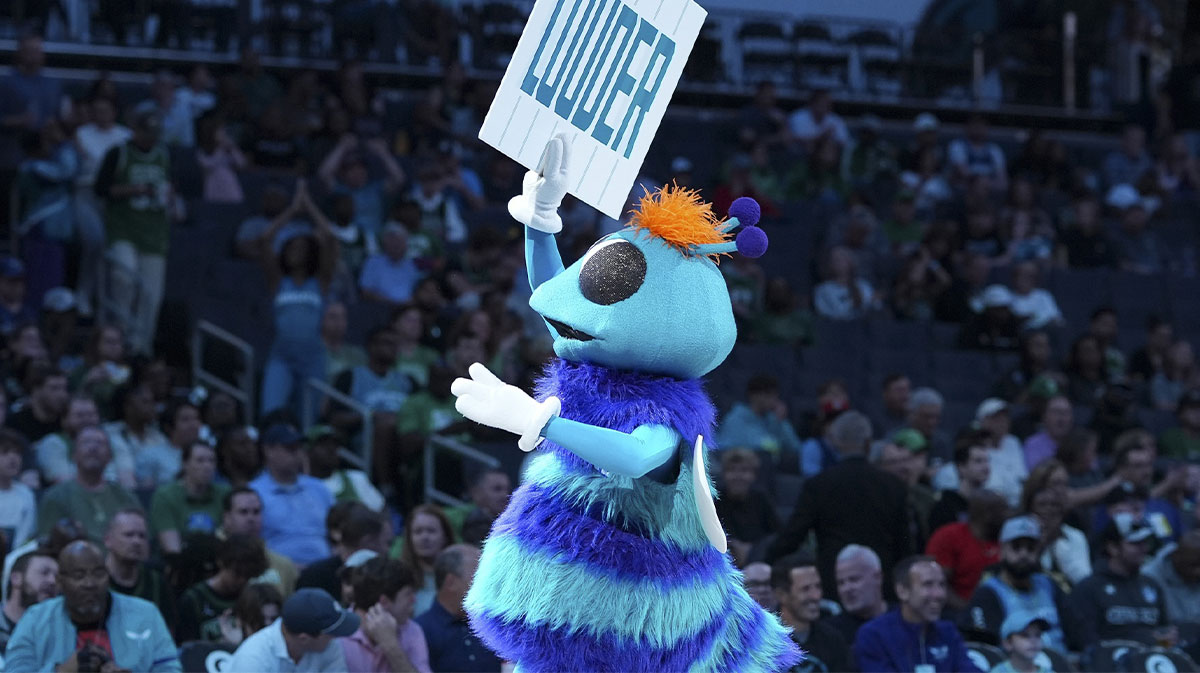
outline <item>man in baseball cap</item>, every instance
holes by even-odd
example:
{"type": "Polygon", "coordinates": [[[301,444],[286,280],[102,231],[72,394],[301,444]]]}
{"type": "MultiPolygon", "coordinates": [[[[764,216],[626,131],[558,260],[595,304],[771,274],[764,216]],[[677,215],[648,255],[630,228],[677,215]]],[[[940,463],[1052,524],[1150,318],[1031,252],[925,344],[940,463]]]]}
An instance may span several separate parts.
{"type": "Polygon", "coordinates": [[[299,590],[284,602],[280,618],[243,641],[234,654],[225,673],[326,672],[347,671],[342,645],[333,639],[352,635],[360,625],[359,615],[344,609],[324,589],[306,588],[299,590]]]}
{"type": "Polygon", "coordinates": [[[1042,634],[1051,628],[1049,622],[1033,612],[1025,610],[1018,610],[1008,615],[1001,628],[1002,645],[1010,658],[993,669],[991,673],[1042,672],[1051,670],[1038,664],[1035,660],[1042,652],[1043,646],[1042,634]]]}

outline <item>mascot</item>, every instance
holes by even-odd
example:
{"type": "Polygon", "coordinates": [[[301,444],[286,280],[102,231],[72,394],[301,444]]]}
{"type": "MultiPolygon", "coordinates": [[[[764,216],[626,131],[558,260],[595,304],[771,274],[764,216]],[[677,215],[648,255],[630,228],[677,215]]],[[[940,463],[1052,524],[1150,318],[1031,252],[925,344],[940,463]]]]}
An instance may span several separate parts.
{"type": "Polygon", "coordinates": [[[766,236],[757,226],[758,204],[739,198],[727,222],[719,222],[695,192],[668,188],[644,197],[629,226],[598,241],[578,262],[564,269],[553,235],[562,228],[557,208],[567,190],[567,141],[561,136],[550,140],[538,171],[526,173],[522,194],[508,203],[511,215],[525,225],[527,269],[533,292],[530,303],[550,328],[556,355],[536,387],[537,399],[502,381],[478,363],[452,385],[458,411],[474,421],[517,434],[521,450],[541,449],[487,538],[465,606],[474,630],[497,655],[516,663],[520,673],[596,671],[644,672],[781,671],[796,663],[801,655],[785,627],[750,598],[728,556],[705,466],[704,437],[713,433],[716,413],[699,379],[727,358],[737,335],[726,285],[712,258],[736,251],[756,257],[766,250],[766,236]]]}

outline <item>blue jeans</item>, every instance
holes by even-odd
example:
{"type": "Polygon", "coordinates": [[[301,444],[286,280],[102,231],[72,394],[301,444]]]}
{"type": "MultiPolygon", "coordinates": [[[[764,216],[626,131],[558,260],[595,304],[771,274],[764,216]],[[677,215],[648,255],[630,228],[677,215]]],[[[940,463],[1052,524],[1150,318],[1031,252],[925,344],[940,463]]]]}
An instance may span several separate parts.
{"type": "MultiPolygon", "coordinates": [[[[267,414],[277,409],[286,408],[294,414],[301,423],[307,421],[302,402],[306,381],[312,377],[324,382],[326,373],[326,353],[323,345],[296,347],[288,347],[277,342],[272,347],[265,366],[260,394],[260,414],[267,414]]],[[[321,396],[314,394],[308,419],[316,419],[321,396]]]]}

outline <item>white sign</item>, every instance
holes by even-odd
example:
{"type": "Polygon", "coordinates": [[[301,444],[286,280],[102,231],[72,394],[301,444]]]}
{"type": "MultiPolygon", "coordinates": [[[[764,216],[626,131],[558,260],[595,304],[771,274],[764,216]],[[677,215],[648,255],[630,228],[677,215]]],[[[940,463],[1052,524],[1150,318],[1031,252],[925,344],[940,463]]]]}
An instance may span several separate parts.
{"type": "Polygon", "coordinates": [[[480,132],[482,140],[528,168],[536,170],[547,141],[560,132],[570,136],[571,194],[617,220],[658,128],[707,13],[692,0],[537,0],[480,132]]]}

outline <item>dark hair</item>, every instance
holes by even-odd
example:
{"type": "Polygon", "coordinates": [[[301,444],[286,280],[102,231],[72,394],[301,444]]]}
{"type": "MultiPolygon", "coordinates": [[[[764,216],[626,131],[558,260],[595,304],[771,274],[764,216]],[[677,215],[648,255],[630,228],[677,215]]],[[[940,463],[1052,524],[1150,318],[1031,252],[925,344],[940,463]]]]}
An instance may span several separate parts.
{"type": "MultiPolygon", "coordinates": [[[[1079,352],[1082,346],[1089,341],[1094,342],[1097,349],[1102,350],[1102,345],[1098,337],[1091,334],[1085,333],[1076,339],[1071,345],[1065,369],[1070,373],[1081,374],[1079,358],[1079,352]]],[[[1102,359],[1099,369],[1101,377],[1107,379],[1106,373],[1103,364],[1103,353],[1101,353],[1102,359]]]]}
{"type": "Polygon", "coordinates": [[[320,269],[320,245],[316,237],[310,234],[299,234],[286,240],[281,248],[277,258],[280,273],[285,276],[290,274],[287,264],[286,251],[287,247],[299,240],[305,241],[306,246],[306,258],[303,263],[303,268],[307,277],[315,277],[320,269]]]}
{"type": "Polygon", "coordinates": [[[1019,505],[1022,512],[1028,513],[1032,511],[1032,503],[1036,495],[1048,487],[1051,475],[1059,469],[1066,469],[1062,462],[1056,458],[1052,458],[1043,461],[1031,470],[1023,486],[1019,505]]]}
{"type": "Polygon", "coordinates": [[[890,373],[883,379],[881,388],[885,390],[893,384],[901,380],[908,379],[909,377],[902,373],[890,373]]]}
{"type": "Polygon", "coordinates": [[[921,554],[917,554],[905,558],[899,561],[893,568],[893,573],[894,583],[910,589],[912,580],[911,573],[914,566],[924,563],[937,563],[936,559],[932,556],[921,554]]]}
{"type": "Polygon", "coordinates": [[[222,509],[223,513],[229,513],[232,509],[234,500],[237,496],[247,494],[252,495],[261,502],[261,496],[253,489],[245,486],[241,486],[233,489],[226,494],[222,500],[222,509]]]}
{"type": "Polygon", "coordinates": [[[214,459],[216,456],[216,449],[210,444],[202,439],[198,439],[187,444],[182,448],[181,461],[182,463],[186,463],[190,458],[195,447],[199,446],[210,450],[214,452],[214,459]]]}
{"type": "Polygon", "coordinates": [[[241,624],[244,637],[248,636],[267,626],[261,612],[264,605],[275,604],[281,609],[284,600],[279,590],[275,585],[264,582],[251,582],[244,587],[233,607],[233,614],[241,624]]]}
{"type": "Polygon", "coordinates": [[[374,342],[378,338],[382,335],[394,333],[389,324],[375,325],[367,332],[363,343],[369,348],[374,342]]]}
{"type": "Polygon", "coordinates": [[[255,578],[263,574],[269,566],[264,545],[260,539],[247,535],[235,534],[220,542],[217,548],[216,561],[219,568],[232,570],[241,577],[249,579],[255,578]]]}
{"type": "Polygon", "coordinates": [[[759,373],[751,377],[748,382],[746,388],[746,394],[751,395],[759,393],[765,393],[778,392],[780,389],[780,384],[778,378],[769,374],[759,373]]]}
{"type": "Polygon", "coordinates": [[[971,450],[976,448],[980,448],[986,450],[987,441],[990,436],[988,432],[983,430],[968,428],[958,434],[956,438],[953,459],[955,465],[964,465],[969,462],[971,450]]]}
{"type": "Polygon", "coordinates": [[[1092,312],[1089,318],[1089,322],[1094,321],[1098,318],[1109,313],[1115,317],[1118,315],[1116,309],[1110,306],[1105,305],[1097,308],[1092,312]]]}
{"type": "Polygon", "coordinates": [[[338,528],[341,544],[350,549],[358,549],[360,544],[365,538],[381,534],[384,527],[384,520],[380,515],[360,505],[361,508],[352,508],[340,523],[338,528]]]}
{"type": "Polygon", "coordinates": [[[45,362],[37,362],[33,364],[27,380],[31,391],[41,387],[50,379],[55,378],[67,378],[66,373],[50,364],[45,362]]]}
{"type": "Polygon", "coordinates": [[[1069,472],[1084,452],[1087,446],[1098,439],[1097,433],[1091,430],[1083,428],[1073,428],[1058,444],[1055,456],[1069,472]]]}
{"type": "Polygon", "coordinates": [[[1150,436],[1152,440],[1154,436],[1144,429],[1140,428],[1135,428],[1122,433],[1113,441],[1113,465],[1114,469],[1119,469],[1127,465],[1130,453],[1137,451],[1145,450],[1139,440],[1146,436],[1150,436]]]}
{"type": "Polygon", "coordinates": [[[480,486],[484,482],[485,478],[492,474],[501,474],[508,478],[508,473],[504,470],[498,467],[484,467],[469,474],[468,485],[468,489],[473,489],[480,486]]]}
{"type": "Polygon", "coordinates": [[[25,553],[18,557],[13,564],[9,572],[9,578],[5,593],[7,595],[11,595],[14,591],[14,584],[11,576],[18,573],[24,575],[29,565],[34,557],[41,557],[56,560],[56,557],[44,550],[39,548],[25,553]]]}
{"type": "Polygon", "coordinates": [[[788,555],[776,561],[773,565],[771,571],[771,588],[787,591],[791,589],[792,583],[791,573],[795,568],[816,567],[815,557],[806,552],[800,551],[788,555]]]}
{"type": "Polygon", "coordinates": [[[119,325],[112,323],[103,323],[95,326],[90,335],[87,346],[85,357],[86,362],[93,365],[99,362],[99,345],[103,335],[106,330],[115,330],[120,334],[123,345],[125,342],[125,333],[119,325]]]}
{"type": "Polygon", "coordinates": [[[177,420],[178,414],[182,409],[189,407],[196,410],[198,416],[199,414],[199,407],[195,404],[185,397],[176,397],[168,402],[167,406],[160,419],[160,424],[165,432],[169,434],[174,428],[177,420]]]}
{"type": "Polygon", "coordinates": [[[383,597],[394,598],[395,594],[406,587],[416,588],[416,577],[412,568],[400,560],[377,557],[367,561],[349,573],[349,583],[352,588],[353,602],[358,609],[366,610],[377,603],[383,597]]]}
{"type": "Polygon", "coordinates": [[[25,439],[23,435],[7,427],[0,427],[0,453],[8,451],[15,452],[23,456],[28,447],[28,443],[25,439]]]}

